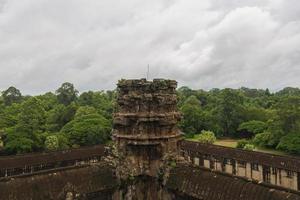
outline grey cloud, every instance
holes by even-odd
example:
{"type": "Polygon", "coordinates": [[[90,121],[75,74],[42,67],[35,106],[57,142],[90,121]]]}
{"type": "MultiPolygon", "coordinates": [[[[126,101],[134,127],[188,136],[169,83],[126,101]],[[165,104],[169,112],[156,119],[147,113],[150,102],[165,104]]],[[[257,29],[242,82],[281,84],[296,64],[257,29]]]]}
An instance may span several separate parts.
{"type": "Polygon", "coordinates": [[[25,93],[34,94],[56,89],[63,81],[72,81],[79,90],[90,90],[113,89],[117,80],[121,78],[138,78],[146,76],[147,67],[150,63],[150,78],[159,77],[177,79],[181,85],[187,85],[195,88],[236,87],[244,86],[277,89],[290,85],[299,87],[300,63],[300,13],[298,0],[285,1],[281,0],[240,1],[232,0],[225,1],[215,0],[191,1],[177,0],[157,0],[149,1],[131,0],[127,1],[117,0],[90,1],[78,0],[12,0],[6,1],[0,0],[0,91],[11,85],[15,85],[25,93]]]}

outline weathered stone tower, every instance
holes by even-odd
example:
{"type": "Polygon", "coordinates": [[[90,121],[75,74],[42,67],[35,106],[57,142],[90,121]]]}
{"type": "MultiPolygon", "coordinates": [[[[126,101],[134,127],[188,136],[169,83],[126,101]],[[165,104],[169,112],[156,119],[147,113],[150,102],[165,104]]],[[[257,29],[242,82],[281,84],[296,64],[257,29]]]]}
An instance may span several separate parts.
{"type": "Polygon", "coordinates": [[[118,152],[122,155],[124,160],[130,168],[130,176],[139,176],[143,175],[156,177],[164,162],[164,160],[177,155],[178,151],[178,143],[182,137],[176,125],[181,116],[177,109],[177,97],[176,92],[177,82],[173,80],[155,79],[152,82],[145,79],[138,80],[119,80],[118,87],[117,110],[114,116],[113,136],[118,148],[118,152]]]}

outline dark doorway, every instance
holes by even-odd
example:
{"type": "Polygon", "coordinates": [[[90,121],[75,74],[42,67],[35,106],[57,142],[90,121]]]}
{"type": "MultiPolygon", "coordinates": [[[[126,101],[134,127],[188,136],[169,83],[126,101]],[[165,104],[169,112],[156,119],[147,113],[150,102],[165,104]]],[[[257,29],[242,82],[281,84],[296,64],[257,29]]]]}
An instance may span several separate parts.
{"type": "Polygon", "coordinates": [[[298,190],[300,190],[300,172],[298,172],[297,175],[297,180],[298,186],[298,190]]]}
{"type": "Polygon", "coordinates": [[[203,156],[199,156],[199,166],[202,166],[203,168],[204,164],[204,160],[203,156]]]}
{"type": "Polygon", "coordinates": [[[271,181],[271,177],[270,179],[271,173],[270,167],[266,166],[263,166],[263,182],[270,183],[271,181]]]}
{"type": "Polygon", "coordinates": [[[232,166],[232,172],[235,176],[236,174],[236,160],[232,160],[231,162],[232,166]]]}
{"type": "Polygon", "coordinates": [[[210,161],[210,169],[214,169],[215,167],[214,168],[215,164],[214,158],[213,157],[210,161]]]}

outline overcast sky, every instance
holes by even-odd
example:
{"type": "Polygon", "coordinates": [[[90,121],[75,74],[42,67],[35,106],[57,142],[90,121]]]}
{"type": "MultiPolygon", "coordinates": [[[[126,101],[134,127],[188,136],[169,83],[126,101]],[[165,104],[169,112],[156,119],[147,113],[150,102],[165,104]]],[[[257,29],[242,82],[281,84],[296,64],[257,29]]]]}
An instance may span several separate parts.
{"type": "Polygon", "coordinates": [[[300,87],[300,0],[115,0],[0,0],[0,90],[4,90],[11,85],[18,87],[24,94],[36,94],[55,90],[64,82],[68,81],[74,83],[77,89],[81,91],[91,90],[114,89],[118,79],[125,78],[141,78],[146,76],[147,64],[151,65],[149,78],[165,78],[176,79],[182,85],[203,89],[231,87],[238,88],[242,86],[264,88],[275,90],[288,86],[300,87]]]}

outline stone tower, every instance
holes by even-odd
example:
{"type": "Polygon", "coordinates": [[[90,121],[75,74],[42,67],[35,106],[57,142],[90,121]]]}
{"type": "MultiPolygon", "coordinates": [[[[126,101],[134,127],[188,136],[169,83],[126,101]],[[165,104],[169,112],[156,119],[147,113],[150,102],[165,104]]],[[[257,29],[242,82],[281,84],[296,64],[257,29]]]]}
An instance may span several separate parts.
{"type": "Polygon", "coordinates": [[[159,171],[163,164],[164,160],[168,157],[176,156],[178,152],[178,143],[181,139],[181,133],[176,125],[182,116],[177,110],[177,97],[176,92],[177,82],[173,80],[155,79],[152,82],[145,79],[138,80],[119,80],[118,87],[117,109],[114,115],[113,130],[113,137],[116,143],[118,151],[122,156],[124,162],[126,162],[132,176],[148,176],[157,177],[159,171]]]}

